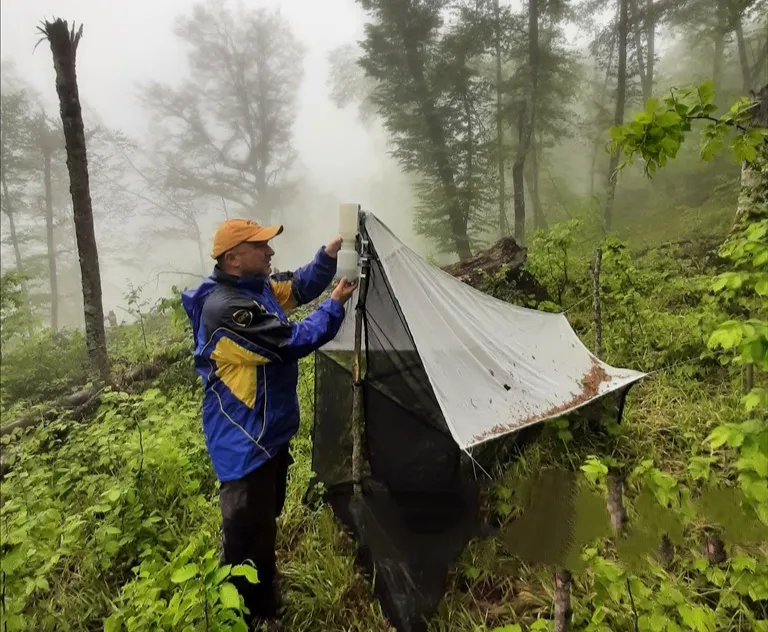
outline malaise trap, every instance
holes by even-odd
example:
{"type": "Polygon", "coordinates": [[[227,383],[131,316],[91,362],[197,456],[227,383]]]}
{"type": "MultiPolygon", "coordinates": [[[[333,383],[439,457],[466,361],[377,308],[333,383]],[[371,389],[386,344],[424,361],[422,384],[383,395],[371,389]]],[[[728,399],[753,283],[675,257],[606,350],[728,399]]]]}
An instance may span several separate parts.
{"type": "Polygon", "coordinates": [[[518,439],[522,431],[596,401],[610,402],[620,419],[627,390],[645,374],[602,363],[584,346],[564,315],[523,308],[486,295],[424,260],[400,241],[375,215],[358,209],[356,247],[359,257],[359,284],[338,336],[315,354],[315,395],[312,468],[315,474],[308,495],[322,482],[323,498],[357,541],[358,561],[374,576],[374,591],[388,620],[401,632],[424,630],[443,595],[448,571],[470,540],[487,532],[479,513],[482,456],[499,459],[498,446],[518,439]]]}

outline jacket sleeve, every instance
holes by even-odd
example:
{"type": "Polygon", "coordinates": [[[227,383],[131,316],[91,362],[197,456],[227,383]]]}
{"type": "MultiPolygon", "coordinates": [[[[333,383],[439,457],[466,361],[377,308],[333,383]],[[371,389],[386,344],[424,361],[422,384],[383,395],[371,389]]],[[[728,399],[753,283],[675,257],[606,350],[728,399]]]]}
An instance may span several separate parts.
{"type": "Polygon", "coordinates": [[[287,311],[316,299],[332,282],[337,270],[337,259],[329,256],[322,247],[316,254],[312,262],[292,272],[276,273],[269,278],[272,291],[283,309],[287,311]]]}
{"type": "Polygon", "coordinates": [[[283,322],[275,315],[262,310],[256,303],[247,299],[229,297],[225,300],[207,302],[203,310],[203,317],[210,340],[226,337],[249,353],[239,355],[246,363],[250,357],[256,363],[271,362],[290,363],[312,353],[334,338],[343,322],[345,311],[343,305],[335,299],[329,299],[320,304],[308,317],[297,323],[283,322]]]}

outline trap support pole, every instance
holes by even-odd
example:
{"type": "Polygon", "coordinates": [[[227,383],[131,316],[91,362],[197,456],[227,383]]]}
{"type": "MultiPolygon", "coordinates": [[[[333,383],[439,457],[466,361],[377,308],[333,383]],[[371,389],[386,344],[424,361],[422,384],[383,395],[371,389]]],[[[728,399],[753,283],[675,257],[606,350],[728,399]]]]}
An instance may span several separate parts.
{"type": "Polygon", "coordinates": [[[362,355],[362,335],[364,320],[365,303],[370,273],[370,258],[369,241],[364,225],[365,216],[358,206],[358,222],[357,247],[360,265],[358,296],[355,313],[353,373],[352,437],[353,441],[352,464],[353,488],[354,499],[358,499],[362,493],[362,455],[363,413],[363,379],[361,363],[362,355]]]}

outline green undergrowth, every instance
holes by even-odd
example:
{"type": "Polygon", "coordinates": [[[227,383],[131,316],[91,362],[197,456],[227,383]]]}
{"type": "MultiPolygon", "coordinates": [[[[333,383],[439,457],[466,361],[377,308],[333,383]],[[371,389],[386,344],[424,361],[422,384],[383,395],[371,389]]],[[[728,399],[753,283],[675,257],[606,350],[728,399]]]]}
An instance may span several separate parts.
{"type": "MultiPolygon", "coordinates": [[[[472,542],[450,573],[445,597],[429,627],[433,631],[553,631],[554,571],[571,570],[574,631],[765,630],[768,599],[768,433],[765,418],[765,333],[747,323],[765,318],[764,300],[748,288],[761,287],[759,266],[737,288],[729,252],[713,253],[704,240],[653,248],[639,254],[616,239],[604,241],[601,287],[603,360],[650,373],[630,391],[620,426],[609,404],[547,423],[536,440],[495,468],[483,510],[500,529],[495,536],[472,542]],[[627,518],[623,533],[614,533],[606,500],[614,474],[625,480],[623,502],[627,518]],[[755,366],[752,397],[743,397],[744,358],[755,366]],[[725,543],[725,560],[713,561],[706,548],[714,535],[725,543]],[[659,553],[665,535],[672,548],[671,558],[659,553]],[[543,515],[539,523],[535,508],[554,498],[543,515]],[[525,524],[537,524],[533,539],[525,524]]],[[[141,394],[107,393],[95,418],[76,423],[63,418],[26,434],[3,437],[3,464],[11,469],[2,480],[2,609],[0,623],[10,630],[89,630],[239,630],[239,599],[228,582],[231,573],[254,574],[250,567],[219,569],[219,522],[217,486],[200,431],[200,392],[189,362],[179,362],[141,394]]],[[[354,543],[342,532],[328,507],[312,509],[301,501],[310,479],[313,364],[310,357],[301,362],[299,393],[303,426],[293,445],[295,462],[279,533],[279,562],[288,605],[282,630],[388,630],[370,585],[354,566],[354,543]]],[[[594,346],[590,263],[578,222],[532,237],[528,267],[552,297],[538,308],[565,312],[587,346],[594,346]]],[[[141,360],[143,352],[187,337],[176,297],[157,310],[157,328],[135,326],[112,333],[125,366],[141,360]]],[[[504,297],[504,271],[487,280],[487,290],[504,297]]]]}

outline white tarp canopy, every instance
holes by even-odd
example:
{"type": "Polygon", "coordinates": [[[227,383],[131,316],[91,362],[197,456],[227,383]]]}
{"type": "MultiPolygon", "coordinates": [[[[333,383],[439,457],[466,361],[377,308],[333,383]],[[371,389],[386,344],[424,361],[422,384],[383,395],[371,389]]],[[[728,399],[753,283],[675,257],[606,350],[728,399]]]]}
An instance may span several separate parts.
{"type": "MultiPolygon", "coordinates": [[[[398,302],[448,427],[456,443],[464,450],[535,423],[560,416],[643,378],[645,373],[610,366],[596,358],[582,343],[564,315],[523,308],[497,299],[475,289],[428,262],[406,246],[371,213],[366,213],[365,226],[395,298],[398,302]]],[[[349,348],[353,332],[356,297],[352,298],[342,332],[326,348],[349,348]]]]}

